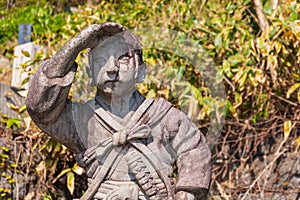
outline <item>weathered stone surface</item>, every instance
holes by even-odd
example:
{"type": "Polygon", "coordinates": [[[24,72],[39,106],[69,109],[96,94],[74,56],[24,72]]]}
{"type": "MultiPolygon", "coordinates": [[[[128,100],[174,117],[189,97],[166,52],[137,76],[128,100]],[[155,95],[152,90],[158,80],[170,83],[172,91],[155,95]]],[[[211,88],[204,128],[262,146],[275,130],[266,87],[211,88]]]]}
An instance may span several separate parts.
{"type": "Polygon", "coordinates": [[[135,85],[144,79],[146,66],[142,59],[142,52],[141,45],[136,35],[130,32],[117,23],[103,23],[89,26],[76,36],[50,59],[43,62],[32,80],[27,99],[27,109],[32,118],[39,127],[49,135],[69,148],[77,154],[77,160],[80,166],[85,168],[89,183],[89,187],[81,199],[104,199],[108,200],[119,199],[140,200],[144,199],[157,200],[170,199],[183,200],[206,199],[211,177],[210,151],[204,136],[185,114],[175,108],[168,102],[163,99],[145,99],[136,89],[135,85]],[[90,66],[89,71],[93,83],[97,88],[95,99],[85,103],[70,102],[67,98],[77,67],[75,60],[79,52],[86,48],[92,49],[89,55],[90,66]]]}

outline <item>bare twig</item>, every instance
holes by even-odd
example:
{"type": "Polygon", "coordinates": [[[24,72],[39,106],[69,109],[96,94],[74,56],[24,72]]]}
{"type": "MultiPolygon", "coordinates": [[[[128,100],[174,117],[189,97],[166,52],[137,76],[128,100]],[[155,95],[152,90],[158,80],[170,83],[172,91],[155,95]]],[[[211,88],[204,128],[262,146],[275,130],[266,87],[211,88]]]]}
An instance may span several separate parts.
{"type": "Polygon", "coordinates": [[[276,10],[278,6],[278,0],[271,0],[270,2],[272,10],[276,10]]]}
{"type": "Polygon", "coordinates": [[[253,0],[254,8],[255,8],[258,21],[258,24],[261,30],[262,31],[263,31],[269,26],[266,18],[263,12],[263,8],[260,0],[253,0]]]}
{"type": "Polygon", "coordinates": [[[228,80],[226,76],[223,76],[224,80],[230,85],[234,93],[236,90],[233,84],[228,80]]]}
{"type": "Polygon", "coordinates": [[[229,197],[228,196],[221,185],[218,181],[215,181],[216,185],[217,183],[218,190],[219,190],[221,195],[224,199],[229,200],[229,197]]]}
{"type": "MultiPolygon", "coordinates": [[[[280,150],[283,146],[285,143],[287,139],[286,139],[284,140],[283,140],[277,149],[277,151],[275,153],[275,157],[264,169],[257,177],[250,186],[246,192],[241,200],[244,200],[248,194],[255,185],[258,180],[259,180],[262,175],[266,173],[267,170],[269,170],[268,173],[267,177],[268,177],[270,173],[270,169],[277,160],[282,154],[286,152],[286,149],[283,149],[281,152],[280,150]]],[[[292,130],[294,128],[295,124],[293,124],[292,126],[292,130]]]]}
{"type": "Polygon", "coordinates": [[[275,157],[266,167],[266,169],[265,167],[263,171],[261,171],[261,172],[253,182],[248,189],[244,195],[241,199],[242,200],[246,199],[247,196],[251,190],[255,185],[257,181],[261,178],[261,176],[265,174],[265,173],[276,161],[286,150],[281,151],[279,154],[278,153],[275,157]]]}
{"type": "Polygon", "coordinates": [[[277,94],[271,93],[269,93],[273,96],[274,96],[283,101],[296,107],[297,105],[298,107],[297,103],[292,102],[282,97],[275,95],[277,94]]]}
{"type": "Polygon", "coordinates": [[[197,12],[201,13],[203,8],[206,3],[206,0],[202,0],[201,3],[200,8],[199,6],[199,11],[197,12]]]}

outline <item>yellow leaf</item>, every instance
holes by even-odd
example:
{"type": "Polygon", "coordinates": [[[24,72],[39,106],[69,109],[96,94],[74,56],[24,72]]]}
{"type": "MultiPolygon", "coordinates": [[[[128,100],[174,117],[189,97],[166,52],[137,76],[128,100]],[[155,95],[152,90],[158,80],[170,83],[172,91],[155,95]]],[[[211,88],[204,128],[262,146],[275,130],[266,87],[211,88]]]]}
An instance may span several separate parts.
{"type": "Polygon", "coordinates": [[[295,144],[296,142],[296,150],[299,148],[300,144],[300,136],[296,139],[295,144]]]}
{"type": "Polygon", "coordinates": [[[19,112],[19,107],[14,105],[10,103],[7,103],[7,106],[12,110],[16,112],[19,112]]]}
{"type": "Polygon", "coordinates": [[[45,162],[43,161],[41,161],[36,168],[36,170],[38,173],[43,171],[45,168],[45,162]]]}
{"type": "Polygon", "coordinates": [[[162,95],[165,99],[169,99],[169,88],[167,87],[162,90],[157,91],[157,94],[162,95]]]}
{"type": "Polygon", "coordinates": [[[300,105],[300,89],[297,94],[298,102],[300,105]]]}
{"type": "Polygon", "coordinates": [[[71,194],[73,194],[75,186],[75,177],[73,172],[69,172],[67,175],[67,187],[71,194]]]}
{"type": "Polygon", "coordinates": [[[150,89],[152,90],[149,90],[148,94],[145,96],[148,98],[155,98],[156,96],[156,91],[154,89],[150,89]]]}
{"type": "Polygon", "coordinates": [[[283,186],[287,186],[288,184],[289,183],[285,181],[283,182],[282,183],[283,186]]]}
{"type": "Polygon", "coordinates": [[[292,128],[292,124],[291,126],[292,123],[291,120],[287,120],[289,121],[285,121],[284,124],[284,140],[285,142],[288,138],[292,128]]]}
{"type": "Polygon", "coordinates": [[[19,108],[18,112],[21,113],[23,113],[26,109],[26,105],[24,105],[20,108],[19,108]]]}
{"type": "Polygon", "coordinates": [[[54,183],[62,176],[67,173],[71,172],[71,168],[67,168],[67,169],[62,170],[58,176],[51,182],[54,183]]]}
{"type": "Polygon", "coordinates": [[[78,165],[76,162],[72,168],[72,171],[79,175],[82,175],[84,171],[84,169],[79,166],[78,165]]]}
{"type": "Polygon", "coordinates": [[[25,97],[26,99],[28,92],[28,90],[23,90],[16,92],[23,97],[25,97]]]}
{"type": "MultiPolygon", "coordinates": [[[[288,92],[287,90],[287,96],[286,94],[287,98],[290,98],[291,94],[297,89],[300,87],[300,83],[297,83],[295,84],[289,88],[288,92]]],[[[299,95],[298,96],[299,98],[299,95]]]]}

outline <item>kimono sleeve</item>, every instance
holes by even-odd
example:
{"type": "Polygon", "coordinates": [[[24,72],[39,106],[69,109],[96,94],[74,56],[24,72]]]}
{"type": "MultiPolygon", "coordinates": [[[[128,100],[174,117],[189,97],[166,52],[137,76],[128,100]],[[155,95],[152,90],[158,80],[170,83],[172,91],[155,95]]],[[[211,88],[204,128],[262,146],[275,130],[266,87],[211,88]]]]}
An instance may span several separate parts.
{"type": "Polygon", "coordinates": [[[72,150],[72,151],[77,152],[82,150],[82,145],[78,136],[74,123],[72,119],[72,103],[68,99],[68,93],[70,89],[76,71],[77,65],[75,64],[70,72],[68,72],[65,76],[53,78],[47,78],[47,68],[51,67],[46,60],[39,68],[30,83],[28,94],[26,101],[27,110],[32,119],[36,124],[40,128],[49,135],[55,140],[63,144],[72,150]]]}
{"type": "Polygon", "coordinates": [[[176,192],[181,191],[192,192],[190,193],[196,194],[202,191],[208,191],[210,185],[211,175],[211,153],[207,143],[205,137],[192,121],[182,112],[172,107],[168,114],[168,119],[164,127],[168,130],[170,140],[170,144],[174,153],[177,157],[176,163],[178,171],[176,178],[176,182],[175,189],[176,192]]]}

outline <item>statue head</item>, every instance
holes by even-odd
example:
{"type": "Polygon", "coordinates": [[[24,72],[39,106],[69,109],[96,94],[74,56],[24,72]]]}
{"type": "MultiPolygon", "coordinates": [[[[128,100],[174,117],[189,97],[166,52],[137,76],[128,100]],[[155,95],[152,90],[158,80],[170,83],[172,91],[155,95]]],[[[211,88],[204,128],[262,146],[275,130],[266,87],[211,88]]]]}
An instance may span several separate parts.
{"type": "Polygon", "coordinates": [[[93,84],[96,86],[101,95],[121,97],[134,91],[136,84],[143,81],[145,76],[145,70],[146,66],[142,58],[142,51],[141,44],[137,36],[129,31],[126,30],[113,36],[101,38],[99,43],[97,46],[90,50],[89,58],[90,72],[93,84]]]}

